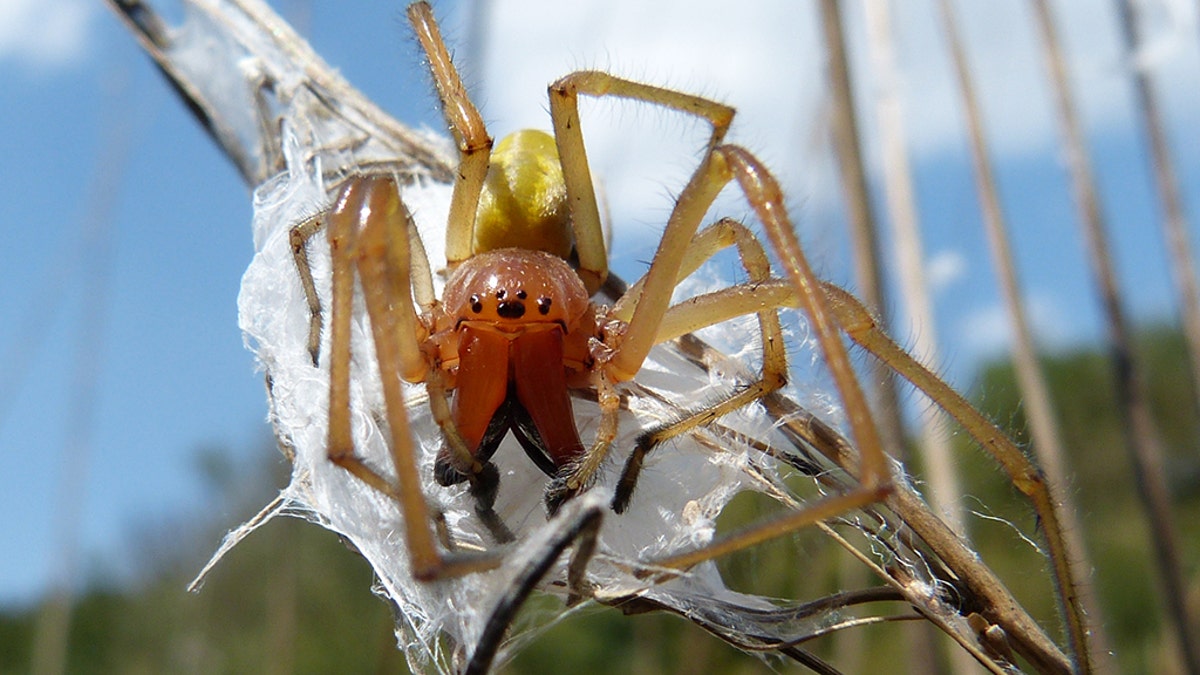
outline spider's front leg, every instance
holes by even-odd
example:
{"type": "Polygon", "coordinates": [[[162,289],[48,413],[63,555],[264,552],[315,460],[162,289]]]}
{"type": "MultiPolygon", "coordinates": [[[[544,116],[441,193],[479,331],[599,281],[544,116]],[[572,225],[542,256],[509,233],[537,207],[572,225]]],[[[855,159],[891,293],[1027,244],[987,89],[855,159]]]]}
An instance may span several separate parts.
{"type": "MultiPolygon", "coordinates": [[[[618,377],[632,377],[656,342],[735,316],[748,313],[771,314],[781,305],[801,306],[822,349],[824,359],[839,389],[859,455],[858,484],[848,492],[832,495],[810,505],[716,541],[703,548],[657,562],[667,567],[683,568],[736,551],[882,499],[892,489],[888,465],[863,394],[840,337],[838,325],[826,306],[824,290],[809,268],[786,212],[781,193],[771,174],[748,152],[736,146],[718,146],[711,151],[681,194],[667,226],[662,245],[647,274],[622,343],[609,364],[618,377]],[[737,289],[719,291],[669,309],[670,297],[679,276],[687,271],[684,252],[671,254],[668,248],[689,240],[720,189],[735,179],[761,221],[775,250],[787,268],[788,283],[754,281],[737,289]]],[[[702,413],[687,421],[694,426],[708,420],[702,413]]],[[[759,392],[774,384],[765,376],[759,392]]]]}
{"type": "Polygon", "coordinates": [[[823,359],[836,384],[859,455],[856,486],[847,492],[828,496],[806,506],[716,541],[698,550],[674,556],[658,562],[668,567],[683,568],[780,536],[885,498],[894,489],[887,459],[883,451],[873,419],[841,338],[838,324],[827,306],[822,284],[812,272],[787,214],[781,190],[772,175],[751,153],[737,146],[727,145],[716,148],[692,182],[725,184],[735,180],[761,222],[774,250],[786,269],[788,282],[785,293],[780,294],[779,284],[764,284],[761,296],[756,289],[747,295],[739,294],[723,298],[721,304],[728,311],[743,303],[758,303],[758,307],[794,304],[803,310],[821,349],[823,359]]]}
{"type": "MultiPolygon", "coordinates": [[[[713,126],[708,146],[709,151],[722,141],[732,121],[735,112],[733,108],[704,98],[623,79],[601,71],[579,71],[564,77],[549,86],[550,108],[558,154],[561,161],[579,260],[579,273],[590,293],[595,293],[607,276],[607,256],[603,240],[601,222],[579,120],[578,96],[582,94],[595,97],[612,96],[650,103],[703,118],[713,126]]],[[[686,248],[686,238],[679,249],[686,248]]]]}
{"type": "MultiPolygon", "coordinates": [[[[399,504],[413,577],[423,581],[459,576],[494,569],[503,562],[503,551],[468,553],[440,550],[430,506],[426,503],[404,397],[402,381],[434,383],[433,390],[440,386],[440,374],[423,344],[429,328],[416,315],[414,299],[423,306],[433,291],[414,225],[392,177],[353,178],[341,192],[327,218],[327,230],[332,259],[332,300],[330,310],[330,393],[328,459],[399,504]],[[378,471],[356,453],[351,428],[350,388],[352,315],[356,272],[369,320],[381,379],[388,446],[395,479],[378,471]]],[[[585,591],[584,569],[591,555],[604,507],[593,500],[574,506],[549,525],[554,528],[515,579],[514,587],[491,610],[482,635],[463,672],[486,673],[514,614],[567,548],[574,547],[568,569],[567,585],[573,599],[585,591]]]]}
{"type": "MultiPolygon", "coordinates": [[[[599,72],[585,71],[570,75],[549,86],[551,113],[574,226],[596,233],[599,221],[578,115],[578,95],[625,97],[702,117],[712,123],[713,133],[701,164],[677,200],[622,337],[600,365],[609,381],[619,382],[633,379],[666,326],[696,324],[696,310],[679,310],[669,315],[670,300],[698,227],[719,192],[730,182],[736,180],[767,231],[771,243],[787,269],[791,289],[784,296],[797,301],[807,315],[847,410],[852,435],[860,452],[859,486],[851,492],[826,498],[797,513],[772,521],[696,552],[667,560],[672,567],[687,567],[883,498],[891,488],[891,479],[876,428],[835,323],[825,305],[823,293],[802,252],[774,178],[747,150],[721,143],[734,114],[733,108],[702,98],[633,82],[599,72]]],[[[764,318],[764,333],[773,320],[769,316],[781,300],[728,295],[717,303],[726,310],[757,302],[753,311],[764,318]]],[[[775,386],[786,369],[781,346],[769,347],[768,357],[759,391],[775,386]]],[[[604,454],[608,449],[602,437],[593,447],[592,454],[604,454]]],[[[701,424],[707,418],[703,414],[689,418],[687,424],[701,424]]],[[[572,479],[581,484],[591,478],[582,472],[572,479]]],[[[590,468],[599,465],[595,459],[583,465],[590,468]]],[[[729,400],[730,409],[740,401],[729,400]]]]}
{"type": "MultiPolygon", "coordinates": [[[[747,151],[735,146],[721,146],[713,151],[710,162],[699,172],[711,174],[700,180],[724,182],[736,180],[759,218],[788,275],[788,283],[749,284],[706,299],[708,313],[715,319],[758,310],[765,306],[797,306],[805,311],[841,394],[858,452],[857,467],[846,467],[857,473],[858,485],[851,491],[819,500],[809,506],[716,541],[700,549],[661,560],[656,564],[683,569],[885,498],[895,489],[868,410],[838,334],[843,332],[931,396],[931,400],[957,418],[1006,470],[1015,485],[1029,496],[1045,528],[1057,580],[1067,598],[1069,622],[1073,634],[1082,633],[1085,625],[1074,591],[1075,583],[1066,555],[1053,499],[1039,470],[998,429],[942,381],[917,362],[879,329],[874,319],[852,295],[834,286],[818,281],[812,273],[787,216],[777,183],[761,163],[747,151]]],[[[1014,618],[997,606],[990,609],[988,616],[1016,636],[1038,633],[1020,617],[1014,618]]],[[[659,334],[674,332],[664,329],[677,320],[664,317],[659,334]]],[[[926,541],[937,540],[923,526],[919,532],[926,541]]],[[[703,314],[690,309],[680,310],[683,316],[703,314]]],[[[980,589],[979,597],[988,597],[987,589],[980,589]]],[[[1082,637],[1072,639],[1082,645],[1082,637]]]]}
{"type": "MultiPolygon", "coordinates": [[[[734,109],[707,99],[627,80],[599,71],[580,71],[566,76],[549,86],[550,107],[558,156],[560,160],[578,261],[578,273],[589,293],[595,293],[607,277],[607,255],[603,240],[601,223],[579,120],[578,96],[614,96],[658,105],[707,120],[713,126],[708,146],[709,153],[724,138],[734,115],[734,109]]],[[[633,377],[653,343],[643,337],[642,342],[633,351],[643,350],[639,358],[626,359],[614,367],[613,357],[620,355],[607,349],[597,355],[596,384],[601,411],[600,425],[595,440],[580,461],[560,472],[547,491],[547,502],[552,506],[591,485],[616,436],[620,398],[613,385],[633,377]],[[626,364],[637,361],[631,371],[626,364]]],[[[674,272],[710,200],[716,196],[714,192],[695,215],[691,228],[668,228],[655,259],[660,272],[652,283],[673,287],[674,272]]],[[[651,311],[664,312],[666,305],[658,303],[659,294],[652,294],[651,311]]]]}
{"type": "MultiPolygon", "coordinates": [[[[783,387],[787,380],[787,361],[777,304],[759,300],[757,308],[749,309],[739,306],[734,316],[756,312],[760,328],[762,363],[759,379],[712,404],[640,434],[626,464],[614,494],[613,507],[619,514],[627,508],[647,453],[665,441],[712,422],[726,414],[750,404],[783,387]]],[[[732,219],[725,218],[703,230],[692,240],[676,276],[676,284],[721,250],[734,244],[737,248],[741,262],[749,277],[749,287],[757,287],[770,281],[770,265],[762,245],[744,225],[732,219]]],[[[726,303],[730,291],[718,291],[686,301],[667,310],[659,327],[655,342],[663,342],[720,322],[724,318],[711,305],[713,300],[726,303]]],[[[614,316],[626,319],[632,315],[642,293],[642,280],[632,286],[613,309],[614,316]]]]}
{"type": "Polygon", "coordinates": [[[409,234],[414,228],[395,181],[389,177],[354,178],[343,189],[328,217],[327,231],[332,257],[331,345],[328,458],[400,505],[414,576],[422,580],[457,575],[493,568],[500,562],[496,555],[444,555],[438,550],[429,506],[424,497],[401,381],[420,381],[428,375],[429,364],[419,345],[425,327],[417,318],[413,304],[409,234]],[[391,460],[396,476],[394,482],[366,463],[355,451],[351,425],[350,387],[351,333],[355,271],[360,277],[381,377],[391,460]]]}
{"type": "Polygon", "coordinates": [[[460,161],[456,174],[447,224],[446,258],[450,270],[471,256],[477,210],[481,193],[488,171],[492,147],[492,140],[478,111],[470,99],[452,60],[430,6],[424,2],[415,2],[409,6],[407,12],[410,24],[427,57],[430,70],[447,122],[460,154],[460,161]]]}

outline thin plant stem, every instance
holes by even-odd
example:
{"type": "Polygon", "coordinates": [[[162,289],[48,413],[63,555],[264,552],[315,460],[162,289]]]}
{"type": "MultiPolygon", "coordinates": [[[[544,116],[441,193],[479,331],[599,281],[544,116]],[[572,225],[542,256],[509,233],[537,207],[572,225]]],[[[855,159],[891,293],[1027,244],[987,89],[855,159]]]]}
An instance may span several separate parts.
{"type": "MultiPolygon", "coordinates": [[[[76,578],[80,567],[81,524],[85,515],[87,478],[96,424],[97,390],[102,367],[113,263],[113,250],[115,237],[113,212],[133,138],[135,116],[115,115],[109,125],[111,131],[96,161],[83,203],[85,207],[76,243],[85,254],[81,256],[82,313],[75,338],[72,383],[64,415],[65,438],[60,458],[60,473],[54,526],[56,569],[51,593],[38,615],[34,631],[31,672],[41,675],[54,675],[67,671],[76,578]]],[[[110,102],[128,98],[127,73],[119,73],[116,88],[108,98],[110,102]]],[[[137,108],[121,106],[123,110],[137,108]]]]}
{"type": "MultiPolygon", "coordinates": [[[[1013,362],[1033,435],[1035,450],[1046,473],[1052,506],[1064,530],[1079,532],[1072,505],[1064,500],[1062,488],[1067,476],[1063,449],[1044,374],[1037,359],[1035,343],[1022,297],[1004,216],[985,138],[983,119],[951,0],[939,0],[939,10],[957,79],[966,122],[982,217],[1013,336],[1013,362]]],[[[1058,579],[1077,667],[1082,672],[1091,672],[1089,637],[1086,612],[1077,598],[1081,578],[1086,575],[1081,544],[1077,550],[1062,532],[1047,531],[1047,537],[1058,572],[1058,579]]]]}
{"type": "MultiPolygon", "coordinates": [[[[1187,671],[1193,674],[1200,673],[1200,647],[1194,637],[1196,628],[1186,603],[1187,589],[1179,556],[1178,534],[1174,521],[1164,469],[1164,450],[1161,436],[1151,413],[1144,375],[1132,349],[1132,342],[1122,309],[1106,239],[1101,229],[1089,227],[1089,242],[1109,321],[1109,334],[1122,419],[1133,461],[1136,483],[1148,517],[1155,550],[1158,573],[1170,622],[1177,637],[1187,671]]],[[[1135,67],[1134,82],[1154,160],[1154,167],[1169,229],[1181,225],[1183,219],[1174,178],[1166,152],[1166,142],[1148,78],[1135,67]]],[[[1137,47],[1137,15],[1129,0],[1118,0],[1118,10],[1128,53],[1132,55],[1137,47]]],[[[1185,306],[1185,334],[1188,314],[1193,310],[1185,306]]]]}
{"type": "MultiPolygon", "coordinates": [[[[871,309],[880,315],[886,305],[880,270],[877,228],[866,180],[859,137],[844,38],[840,6],[837,0],[821,0],[818,5],[823,36],[827,53],[830,85],[833,97],[831,120],[834,142],[850,225],[856,283],[860,296],[871,309]]],[[[871,368],[871,380],[876,383],[874,394],[878,410],[877,418],[885,450],[894,457],[902,458],[904,453],[904,427],[900,415],[894,377],[886,368],[873,364],[871,368]]]]}
{"type": "MultiPolygon", "coordinates": [[[[830,85],[833,97],[831,120],[835,148],[850,228],[856,283],[865,302],[882,316],[884,304],[884,294],[879,267],[879,247],[876,223],[867,186],[857,125],[840,9],[837,0],[823,0],[819,3],[820,17],[827,54],[830,85]]],[[[876,422],[880,428],[885,451],[896,457],[903,457],[906,453],[904,438],[905,431],[894,376],[885,366],[873,360],[868,367],[874,386],[873,393],[877,409],[876,422]]],[[[839,637],[838,648],[845,654],[861,653],[861,635],[856,631],[839,637]]],[[[857,574],[853,569],[842,569],[846,576],[857,574]]],[[[849,659],[838,659],[849,664],[849,659]]]]}
{"type": "Polygon", "coordinates": [[[1132,70],[1134,90],[1149,154],[1155,187],[1162,210],[1161,224],[1171,271],[1172,280],[1177,294],[1183,332],[1187,346],[1194,395],[1193,400],[1200,410],[1200,287],[1197,282],[1195,256],[1187,230],[1188,222],[1163,120],[1153,82],[1147,68],[1136,62],[1141,30],[1138,13],[1128,0],[1120,0],[1121,28],[1128,62],[1132,70]]]}
{"type": "MultiPolygon", "coordinates": [[[[937,331],[924,271],[924,256],[910,165],[908,161],[901,106],[896,90],[897,75],[891,37],[890,18],[887,3],[879,0],[869,0],[865,5],[868,30],[868,46],[877,82],[876,112],[882,150],[884,187],[889,217],[893,228],[901,292],[913,324],[917,326],[913,338],[914,352],[934,364],[938,361],[937,331]]],[[[949,525],[963,536],[967,536],[965,511],[961,500],[962,492],[956,474],[944,415],[935,409],[925,415],[921,427],[923,459],[929,474],[930,491],[936,510],[947,518],[949,525]]]]}
{"type": "MultiPolygon", "coordinates": [[[[1035,20],[1043,44],[1043,52],[1055,99],[1062,140],[1081,222],[1092,220],[1096,228],[1103,229],[1101,212],[1090,168],[1091,163],[1085,145],[1051,11],[1046,0],[1034,0],[1035,20]]],[[[1082,605],[1090,617],[1091,645],[1090,661],[1097,672],[1115,672],[1116,665],[1112,657],[1098,598],[1093,583],[1082,581],[1084,576],[1080,574],[1078,591],[1082,605]]],[[[1043,420],[1030,418],[1035,443],[1052,486],[1065,485],[1068,472],[1056,416],[1043,420]],[[1044,440],[1038,433],[1045,433],[1044,440]]],[[[1077,568],[1086,568],[1090,563],[1083,537],[1083,530],[1068,492],[1060,490],[1056,496],[1064,501],[1063,515],[1066,543],[1077,568]]]]}
{"type": "MultiPolygon", "coordinates": [[[[875,108],[882,155],[882,173],[887,208],[895,243],[900,292],[915,330],[912,345],[916,354],[931,363],[938,363],[939,357],[936,322],[924,270],[925,256],[922,243],[911,169],[908,159],[901,100],[898,94],[898,77],[893,46],[891,18],[887,0],[865,0],[864,7],[868,34],[867,43],[870,60],[876,80],[875,108]]],[[[921,418],[919,451],[928,475],[929,492],[933,508],[946,519],[949,526],[964,537],[968,536],[961,486],[955,468],[946,416],[938,407],[930,406],[921,418]]],[[[942,665],[936,658],[932,633],[923,626],[913,625],[908,628],[913,640],[909,668],[914,672],[934,672],[942,665]]],[[[955,656],[956,667],[963,665],[962,658],[955,656]]]]}

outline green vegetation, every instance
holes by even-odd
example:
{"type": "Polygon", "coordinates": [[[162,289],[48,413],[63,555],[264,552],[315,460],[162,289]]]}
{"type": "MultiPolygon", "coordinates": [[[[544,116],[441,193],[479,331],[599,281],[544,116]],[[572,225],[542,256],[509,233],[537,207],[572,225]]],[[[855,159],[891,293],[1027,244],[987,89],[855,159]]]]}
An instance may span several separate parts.
{"type": "MultiPolygon", "coordinates": [[[[1043,359],[1068,448],[1074,480],[1068,487],[1081,511],[1085,538],[1095,569],[1095,579],[1111,639],[1123,672],[1172,672],[1163,665],[1174,658],[1169,637],[1162,631],[1160,589],[1154,577],[1153,553],[1145,516],[1137,496],[1132,469],[1117,416],[1110,362],[1106,353],[1092,349],[1076,349],[1043,359]]],[[[1174,514],[1180,533],[1185,578],[1190,579],[1190,604],[1200,609],[1200,505],[1200,422],[1197,418],[1196,394],[1192,391],[1182,335],[1173,329],[1155,328],[1141,331],[1136,345],[1147,376],[1153,412],[1165,443],[1174,514]]],[[[1027,442],[1025,422],[1012,368],[999,362],[984,369],[977,388],[981,408],[1006,426],[1017,439],[1027,442]]],[[[1000,489],[983,477],[994,472],[986,463],[971,458],[966,469],[972,485],[971,493],[991,507],[1016,498],[1011,490],[1000,489]]],[[[978,545],[985,560],[994,561],[1003,579],[1013,579],[1004,569],[1004,541],[981,538],[978,545]]]]}

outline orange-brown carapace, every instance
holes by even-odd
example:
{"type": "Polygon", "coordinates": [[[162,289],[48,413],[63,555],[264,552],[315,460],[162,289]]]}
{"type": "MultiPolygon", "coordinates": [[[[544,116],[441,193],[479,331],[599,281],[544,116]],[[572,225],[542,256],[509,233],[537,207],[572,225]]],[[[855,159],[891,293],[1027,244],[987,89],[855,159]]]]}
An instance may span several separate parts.
{"type": "MultiPolygon", "coordinates": [[[[552,478],[584,453],[572,412],[567,386],[590,371],[589,341],[595,333],[595,313],[579,275],[560,257],[546,252],[514,248],[506,248],[477,254],[459,265],[448,279],[432,336],[439,349],[442,369],[453,391],[452,419],[474,461],[486,464],[510,429],[537,466],[552,478]]],[[[460,465],[448,447],[443,447],[434,466],[439,483],[446,485],[462,482],[470,476],[470,468],[460,465]]]]}

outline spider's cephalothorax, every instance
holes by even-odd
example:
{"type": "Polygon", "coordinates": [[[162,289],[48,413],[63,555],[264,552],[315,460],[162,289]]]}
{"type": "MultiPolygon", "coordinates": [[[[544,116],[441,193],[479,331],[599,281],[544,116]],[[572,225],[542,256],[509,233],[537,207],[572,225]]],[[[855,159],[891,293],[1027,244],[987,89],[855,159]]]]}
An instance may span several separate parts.
{"type": "Polygon", "coordinates": [[[448,446],[443,446],[435,466],[436,478],[442,486],[462,482],[482,469],[510,429],[537,467],[553,478],[585,452],[575,424],[567,387],[586,378],[590,368],[589,340],[595,333],[595,314],[582,281],[563,259],[547,252],[517,248],[504,248],[477,254],[458,266],[448,280],[433,334],[448,387],[453,388],[452,418],[475,466],[463,466],[448,446]]]}

